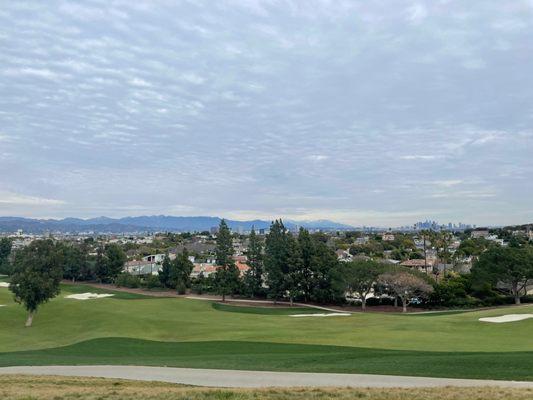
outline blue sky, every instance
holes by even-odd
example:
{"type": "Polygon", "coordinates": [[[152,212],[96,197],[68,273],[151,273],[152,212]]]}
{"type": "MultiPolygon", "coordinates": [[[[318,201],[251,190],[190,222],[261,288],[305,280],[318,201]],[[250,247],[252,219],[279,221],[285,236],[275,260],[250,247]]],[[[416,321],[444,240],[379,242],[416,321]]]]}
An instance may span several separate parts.
{"type": "Polygon", "coordinates": [[[327,218],[352,224],[393,226],[427,218],[483,224],[533,222],[533,1],[328,1],[324,0],[118,1],[16,1],[2,1],[0,16],[0,215],[43,217],[161,214],[186,215],[217,215],[236,219],[284,217],[298,219],[327,218]]]}

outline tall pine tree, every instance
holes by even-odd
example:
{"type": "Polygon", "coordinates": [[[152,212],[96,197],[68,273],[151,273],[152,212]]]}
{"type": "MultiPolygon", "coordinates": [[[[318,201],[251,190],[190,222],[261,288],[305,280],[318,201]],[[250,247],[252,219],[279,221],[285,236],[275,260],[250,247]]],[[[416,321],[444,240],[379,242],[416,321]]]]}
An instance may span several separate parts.
{"type": "Polygon", "coordinates": [[[302,294],[303,270],[303,265],[301,249],[297,240],[289,234],[287,240],[287,248],[288,252],[287,259],[287,273],[285,277],[286,289],[289,296],[291,307],[293,304],[294,300],[302,294]]]}
{"type": "Polygon", "coordinates": [[[268,287],[268,296],[274,299],[275,303],[279,299],[284,297],[286,290],[286,275],[288,272],[288,258],[289,254],[288,245],[288,233],[281,220],[275,220],[271,225],[269,234],[267,235],[265,243],[265,252],[264,267],[266,275],[266,280],[268,287]]]}
{"type": "Polygon", "coordinates": [[[216,263],[218,267],[215,277],[215,282],[218,293],[222,295],[222,301],[225,301],[226,295],[230,294],[234,294],[239,284],[239,272],[234,262],[233,257],[234,251],[231,233],[224,219],[222,220],[219,227],[219,231],[217,237],[215,253],[216,255],[216,263]]]}
{"type": "Polygon", "coordinates": [[[250,268],[246,273],[245,280],[246,290],[252,298],[263,293],[263,263],[262,244],[253,227],[249,239],[249,243],[247,255],[247,263],[250,268]]]}
{"type": "Polygon", "coordinates": [[[301,273],[300,275],[301,279],[301,283],[302,293],[305,301],[308,301],[311,297],[314,285],[314,281],[316,274],[317,265],[316,254],[316,249],[315,242],[307,229],[300,228],[298,237],[298,241],[301,253],[302,260],[301,273]]]}

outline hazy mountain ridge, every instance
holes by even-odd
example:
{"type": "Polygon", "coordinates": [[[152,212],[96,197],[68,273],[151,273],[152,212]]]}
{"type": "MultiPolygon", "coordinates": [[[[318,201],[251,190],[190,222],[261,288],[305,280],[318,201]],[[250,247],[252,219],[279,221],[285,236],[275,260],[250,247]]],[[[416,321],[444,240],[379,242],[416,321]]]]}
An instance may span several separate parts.
{"type": "MultiPolygon", "coordinates": [[[[221,222],[221,217],[203,216],[186,217],[158,215],[159,216],[143,216],[116,218],[100,217],[87,219],[75,218],[53,219],[37,219],[17,217],[0,217],[0,232],[14,232],[20,229],[29,233],[42,233],[48,231],[71,232],[85,232],[90,231],[102,233],[119,233],[153,231],[171,231],[175,232],[198,231],[205,231],[217,226],[221,222]]],[[[351,229],[351,226],[327,220],[305,221],[286,220],[285,225],[291,229],[300,226],[311,229],[351,229]]],[[[240,221],[225,219],[229,227],[234,230],[250,230],[252,226],[256,229],[267,229],[270,225],[271,221],[261,220],[240,221]]]]}

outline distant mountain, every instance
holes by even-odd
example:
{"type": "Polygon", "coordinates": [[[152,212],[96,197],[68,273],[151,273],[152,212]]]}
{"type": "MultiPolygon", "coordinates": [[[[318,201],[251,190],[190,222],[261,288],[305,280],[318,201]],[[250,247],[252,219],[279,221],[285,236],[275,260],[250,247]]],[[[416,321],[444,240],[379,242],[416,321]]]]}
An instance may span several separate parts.
{"type": "MultiPolygon", "coordinates": [[[[182,217],[158,215],[160,216],[145,216],[116,218],[101,217],[88,219],[68,218],[58,220],[54,219],[35,219],[15,217],[0,217],[0,232],[14,232],[20,229],[27,233],[60,232],[86,232],[91,231],[99,233],[123,233],[156,231],[191,232],[207,231],[220,224],[221,218],[206,216],[182,217]]],[[[321,229],[344,230],[354,228],[350,226],[326,220],[308,221],[302,221],[286,220],[285,224],[287,228],[293,229],[301,226],[310,229],[321,229]]],[[[271,221],[259,220],[244,221],[230,220],[225,220],[233,231],[244,230],[249,230],[253,227],[257,229],[268,229],[271,221]]]]}

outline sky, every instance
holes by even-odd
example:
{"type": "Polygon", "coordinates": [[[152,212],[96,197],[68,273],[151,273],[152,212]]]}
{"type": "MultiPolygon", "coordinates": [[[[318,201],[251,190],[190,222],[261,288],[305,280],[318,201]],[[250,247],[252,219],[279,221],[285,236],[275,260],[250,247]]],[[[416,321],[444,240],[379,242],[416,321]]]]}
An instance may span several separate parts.
{"type": "Polygon", "coordinates": [[[77,217],[144,215],[213,215],[236,219],[266,218],[327,219],[357,225],[396,226],[427,219],[487,225],[533,223],[533,1],[469,0],[393,0],[328,0],[54,1],[0,1],[0,216],[77,217]]]}

